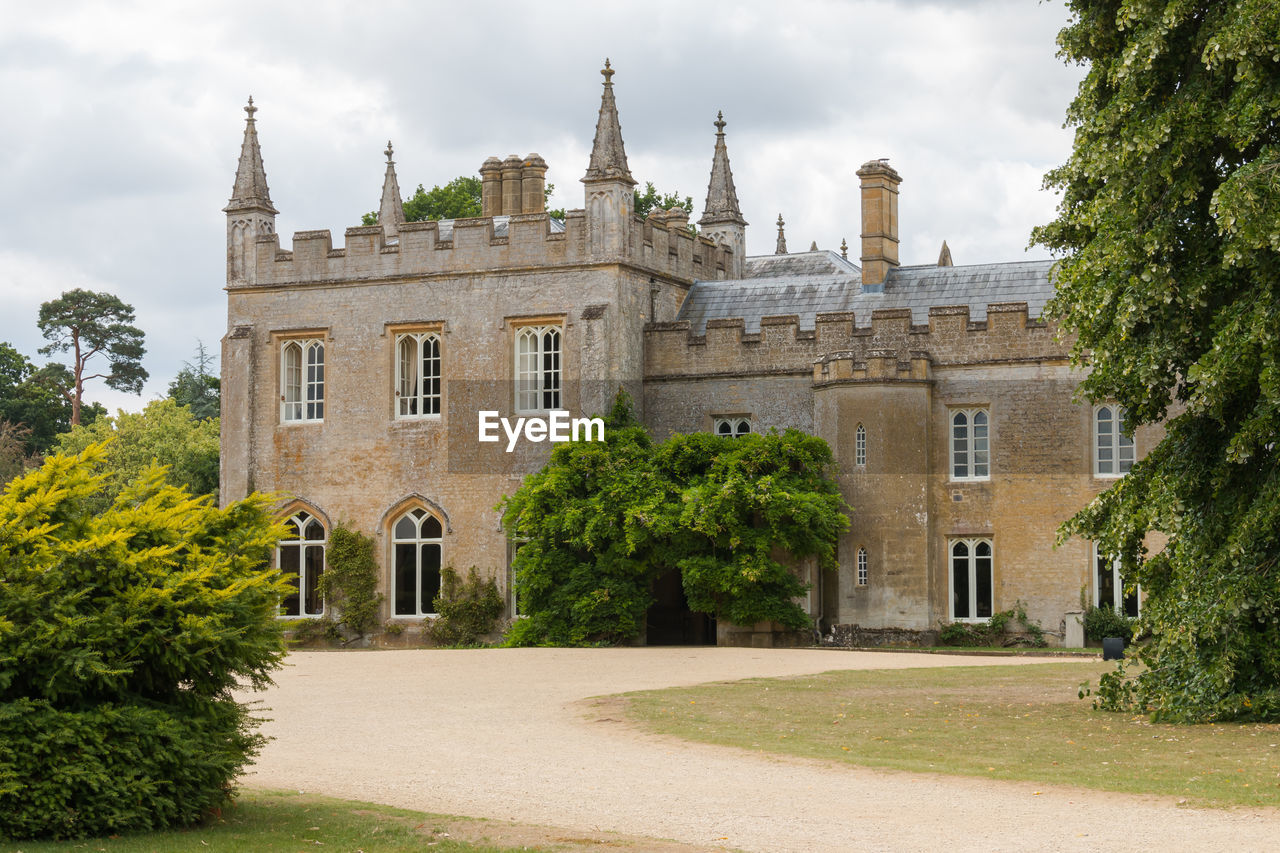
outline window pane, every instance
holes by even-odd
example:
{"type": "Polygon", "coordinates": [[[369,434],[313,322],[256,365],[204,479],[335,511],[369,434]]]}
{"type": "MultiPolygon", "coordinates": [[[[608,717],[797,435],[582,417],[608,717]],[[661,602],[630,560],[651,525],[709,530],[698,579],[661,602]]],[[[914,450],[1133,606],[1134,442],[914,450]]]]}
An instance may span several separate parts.
{"type": "Polygon", "coordinates": [[[426,539],[436,539],[441,537],[442,533],[442,527],[440,521],[433,516],[429,516],[421,523],[421,538],[426,539]]]}
{"type": "MultiPolygon", "coordinates": [[[[956,554],[953,558],[953,588],[952,617],[962,619],[970,617],[969,602],[969,561],[967,557],[967,547],[964,547],[964,554],[956,554]]],[[[963,547],[963,543],[958,543],[958,548],[963,547]]]]}
{"type": "Polygon", "coordinates": [[[736,431],[736,435],[739,437],[750,433],[750,423],[745,419],[741,419],[737,422],[736,431]]]}
{"type": "Polygon", "coordinates": [[[412,544],[396,544],[394,548],[394,614],[399,615],[415,615],[414,603],[416,580],[416,547],[412,544]]]}
{"type": "Polygon", "coordinates": [[[302,592],[304,603],[304,615],[318,616],[323,614],[323,602],[319,589],[319,581],[323,571],[324,557],[324,550],[322,546],[313,545],[305,547],[305,563],[304,580],[302,592]]]}
{"type": "Polygon", "coordinates": [[[440,592],[440,578],[441,546],[433,544],[426,544],[421,546],[421,590],[420,613],[435,613],[433,602],[440,592]]]}
{"type": "Polygon", "coordinates": [[[990,546],[984,543],[979,546],[979,556],[975,557],[976,593],[976,616],[980,618],[990,618],[993,611],[992,580],[992,565],[990,556],[980,556],[984,545],[989,554],[990,546]]]}
{"type": "Polygon", "coordinates": [[[408,516],[404,516],[395,524],[393,535],[395,539],[400,540],[406,539],[411,540],[416,538],[416,523],[408,516]]]}
{"type": "Polygon", "coordinates": [[[316,519],[312,519],[307,522],[305,527],[304,538],[308,540],[321,541],[325,539],[325,532],[323,527],[316,519]]]}
{"type": "Polygon", "coordinates": [[[1116,604],[1116,574],[1113,561],[1102,555],[1098,555],[1096,561],[1097,583],[1097,607],[1109,607],[1114,608],[1116,604]]]}
{"type": "Polygon", "coordinates": [[[300,559],[300,545],[290,545],[282,545],[278,550],[278,562],[281,573],[292,583],[293,591],[283,598],[281,608],[282,615],[291,616],[301,616],[299,609],[300,597],[297,590],[299,577],[300,559]]]}

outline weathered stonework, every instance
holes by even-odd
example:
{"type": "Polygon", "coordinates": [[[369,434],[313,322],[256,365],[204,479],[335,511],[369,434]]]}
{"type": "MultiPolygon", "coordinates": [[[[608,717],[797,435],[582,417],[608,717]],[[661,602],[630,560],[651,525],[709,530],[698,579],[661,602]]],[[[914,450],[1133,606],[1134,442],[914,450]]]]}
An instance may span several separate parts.
{"type": "MultiPolygon", "coordinates": [[[[389,144],[379,225],[349,228],[339,248],[328,231],[299,231],[281,248],[251,105],[233,197],[226,209],[228,322],[222,350],[222,497],[230,501],[255,490],[277,493],[330,528],[341,520],[375,537],[388,599],[394,588],[392,526],[407,511],[417,508],[440,520],[442,564],[492,574],[509,593],[509,547],[496,506],[549,455],[549,444],[527,445],[512,455],[475,441],[478,408],[514,413],[518,336],[525,327],[558,328],[561,404],[576,416],[605,412],[618,386],[627,387],[654,437],[714,428],[719,419],[746,419],[754,430],[797,428],[825,437],[835,452],[835,476],[855,513],[839,548],[839,570],[821,576],[811,564],[796,568],[812,586],[806,603],[822,634],[927,638],[952,616],[950,544],[960,538],[988,541],[994,549],[991,601],[997,611],[1022,603],[1053,641],[1093,577],[1093,556],[1086,542],[1054,547],[1056,526],[1112,481],[1093,475],[1093,408],[1072,399],[1080,377],[1068,365],[1069,345],[1028,306],[1048,289],[1047,263],[1031,284],[1002,284],[1000,265],[953,267],[944,245],[945,281],[923,267],[898,267],[898,173],[880,160],[861,168],[862,270],[835,253],[815,252],[744,258],[745,232],[719,118],[702,235],[689,232],[683,211],[636,216],[609,67],[594,148],[584,179],[584,206],[555,221],[541,209],[546,163],[537,156],[486,159],[481,167],[483,217],[445,222],[399,222],[399,190],[389,144]],[[408,333],[437,337],[442,368],[440,414],[412,419],[398,417],[396,339],[408,333]],[[283,349],[289,341],[320,341],[324,349],[324,418],[299,422],[283,416],[283,349]],[[950,413],[980,409],[989,416],[990,470],[983,478],[955,479],[950,466],[950,413]],[[866,554],[866,578],[859,576],[859,550],[866,554]]],[[[785,634],[772,625],[720,626],[715,634],[722,645],[812,643],[813,632],[785,634]]],[[[421,617],[403,619],[405,632],[378,640],[392,646],[416,639],[421,617]]],[[[1136,436],[1139,454],[1159,437],[1145,428],[1136,436]]]]}

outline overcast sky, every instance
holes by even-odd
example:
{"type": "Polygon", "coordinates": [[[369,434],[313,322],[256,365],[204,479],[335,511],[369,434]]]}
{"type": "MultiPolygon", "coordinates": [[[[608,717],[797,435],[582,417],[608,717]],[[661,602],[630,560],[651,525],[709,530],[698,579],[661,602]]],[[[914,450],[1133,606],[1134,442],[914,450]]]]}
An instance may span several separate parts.
{"type": "Polygon", "coordinates": [[[858,243],[857,168],[865,160],[886,156],[901,174],[900,227],[902,263],[934,262],[945,238],[958,264],[1047,257],[1043,249],[1026,250],[1031,228],[1052,218],[1056,198],[1040,189],[1043,173],[1066,159],[1072,136],[1061,123],[1082,71],[1056,59],[1055,35],[1067,21],[1062,2],[667,2],[449,3],[219,2],[5,3],[0,31],[0,199],[0,336],[39,363],[38,305],[75,286],[111,292],[136,307],[151,377],[141,398],[90,385],[88,399],[134,410],[160,395],[201,339],[216,356],[225,327],[225,214],[242,137],[246,96],[253,95],[264,162],[284,247],[294,231],[329,228],[340,246],[343,231],[379,205],[386,140],[393,140],[402,190],[476,173],[485,157],[538,152],[549,162],[554,207],[580,208],[605,56],[610,57],[627,155],[635,178],[694,198],[696,220],[705,198],[717,110],[724,110],[730,158],[745,218],[749,254],[773,253],[779,212],[793,251],[858,243]]]}

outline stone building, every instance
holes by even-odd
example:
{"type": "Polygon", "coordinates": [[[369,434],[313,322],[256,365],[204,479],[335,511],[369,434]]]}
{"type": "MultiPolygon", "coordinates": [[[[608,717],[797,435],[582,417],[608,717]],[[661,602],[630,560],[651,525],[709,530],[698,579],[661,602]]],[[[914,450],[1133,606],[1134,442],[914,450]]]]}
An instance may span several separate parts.
{"type": "MultiPolygon", "coordinates": [[[[1153,436],[1125,437],[1122,411],[1078,402],[1066,344],[1038,317],[1052,290],[1049,261],[953,266],[946,243],[936,264],[903,266],[898,257],[899,174],[884,161],[870,161],[856,171],[861,193],[861,246],[856,264],[844,251],[787,252],[780,216],[777,254],[749,257],[721,117],[717,117],[708,194],[696,235],[682,209],[634,215],[634,180],[628,167],[608,63],[582,207],[556,220],[544,210],[545,161],[536,154],[483,160],[481,218],[405,223],[390,144],[378,225],[349,228],[336,248],[328,231],[301,231],[282,249],[258,143],[252,99],[227,220],[228,326],[222,349],[222,499],[262,490],[293,496],[282,509],[294,533],[278,549],[281,569],[298,576],[299,594],[283,603],[289,616],[315,616],[325,611],[315,587],[329,530],[341,520],[376,538],[388,619],[403,620],[410,636],[430,613],[442,565],[492,572],[516,609],[509,570],[511,548],[494,507],[550,453],[548,443],[479,442],[478,412],[514,417],[563,409],[576,416],[605,411],[618,386],[627,387],[655,438],[699,429],[734,434],[797,427],[824,437],[835,451],[838,481],[855,513],[839,548],[839,571],[823,576],[801,565],[811,584],[807,605],[819,626],[928,631],[950,621],[980,621],[1019,602],[1056,639],[1084,596],[1124,606],[1112,566],[1078,540],[1054,549],[1056,525],[1124,472],[1153,436]]],[[[693,618],[653,625],[649,640],[769,644],[776,638],[769,625],[714,627],[693,618]]],[[[680,611],[679,589],[663,591],[660,606],[680,611]]]]}

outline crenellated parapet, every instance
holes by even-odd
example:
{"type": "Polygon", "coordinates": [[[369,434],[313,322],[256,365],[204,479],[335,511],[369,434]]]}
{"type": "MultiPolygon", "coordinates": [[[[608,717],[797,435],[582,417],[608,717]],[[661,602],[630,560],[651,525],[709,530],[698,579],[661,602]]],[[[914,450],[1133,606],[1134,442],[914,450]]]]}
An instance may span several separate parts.
{"type": "MultiPolygon", "coordinates": [[[[574,210],[567,213],[562,225],[544,213],[438,221],[409,222],[398,225],[398,239],[389,238],[381,225],[347,228],[344,245],[335,246],[329,230],[295,231],[290,249],[281,247],[278,233],[261,234],[255,242],[255,277],[244,286],[269,287],[470,273],[493,270],[519,270],[599,263],[603,260],[590,252],[584,210],[574,210]]],[[[726,248],[689,232],[686,221],[650,216],[647,220],[632,216],[626,253],[619,260],[658,275],[686,280],[724,278],[733,254],[726,248]]]]}
{"type": "Polygon", "coordinates": [[[970,321],[969,306],[936,306],[930,309],[928,324],[914,324],[910,308],[873,310],[869,324],[862,325],[854,312],[818,313],[813,329],[802,328],[795,315],[763,317],[758,332],[748,333],[743,319],[708,319],[704,335],[693,335],[689,321],[648,324],[645,339],[646,379],[726,375],[811,374],[814,382],[851,381],[928,380],[937,369],[967,365],[989,365],[1066,361],[1071,342],[1056,340],[1052,325],[1028,318],[1027,303],[990,303],[985,321],[970,321]]]}

